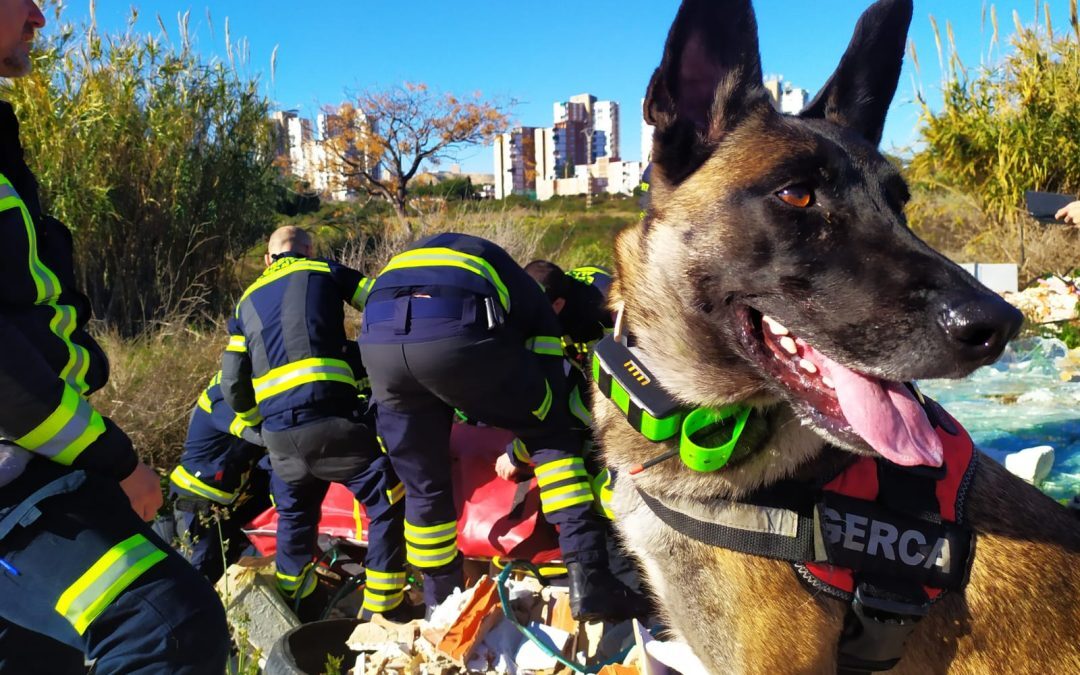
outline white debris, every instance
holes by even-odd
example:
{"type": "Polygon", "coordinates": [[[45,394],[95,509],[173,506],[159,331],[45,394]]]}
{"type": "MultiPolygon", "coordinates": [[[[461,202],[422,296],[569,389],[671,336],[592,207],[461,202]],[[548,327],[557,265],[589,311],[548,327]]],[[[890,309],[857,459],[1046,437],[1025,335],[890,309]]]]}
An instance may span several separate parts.
{"type": "Polygon", "coordinates": [[[650,641],[645,646],[645,651],[654,660],[661,663],[668,668],[684,675],[708,675],[708,670],[687,644],[679,642],[650,641]]]}
{"type": "Polygon", "coordinates": [[[1007,455],[1004,459],[1004,466],[1013,474],[1032,484],[1037,484],[1043,481],[1050,472],[1055,460],[1054,447],[1047,445],[1043,445],[1024,449],[1007,455]]]}
{"type": "MultiPolygon", "coordinates": [[[[530,640],[522,642],[514,657],[514,662],[519,671],[530,671],[534,672],[545,671],[553,671],[558,665],[556,658],[530,640]]],[[[571,635],[563,630],[532,621],[528,627],[545,645],[550,650],[561,655],[571,635]]]]}

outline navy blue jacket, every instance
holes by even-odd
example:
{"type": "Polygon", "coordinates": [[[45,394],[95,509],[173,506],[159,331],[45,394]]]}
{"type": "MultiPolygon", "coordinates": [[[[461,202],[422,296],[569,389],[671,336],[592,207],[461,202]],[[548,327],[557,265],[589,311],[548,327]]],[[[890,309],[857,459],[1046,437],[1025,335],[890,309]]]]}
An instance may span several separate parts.
{"type": "Polygon", "coordinates": [[[41,212],[37,182],[24,161],[16,119],[10,105],[0,101],[0,241],[0,346],[0,451],[0,486],[16,480],[33,456],[45,457],[54,462],[100,473],[119,480],[129,476],[138,461],[129,438],[88,402],[86,397],[106,384],[110,365],[101,349],[85,330],[91,312],[87,298],[75,288],[72,235],[63,224],[41,212]]]}
{"type": "Polygon", "coordinates": [[[224,400],[220,385],[221,373],[219,372],[200,396],[190,418],[188,432],[179,464],[170,475],[171,489],[174,493],[206,500],[225,505],[233,502],[246,481],[249,473],[264,454],[258,432],[237,416],[224,400]]]}
{"type": "MultiPolygon", "coordinates": [[[[364,334],[361,339],[373,343],[390,343],[422,341],[454,334],[455,327],[446,323],[434,326],[437,334],[415,329],[407,334],[396,334],[392,331],[369,331],[372,323],[399,298],[420,294],[436,297],[467,296],[489,298],[497,319],[518,332],[524,339],[535,338],[542,341],[534,344],[534,350],[542,354],[561,355],[558,339],[561,333],[558,319],[542,289],[507,252],[492,242],[475,236],[443,232],[420,240],[392,259],[374,281],[370,296],[370,311],[364,314],[364,334]]],[[[486,326],[487,307],[476,307],[477,316],[461,318],[458,331],[466,331],[475,321],[486,326]]]]}
{"type": "Polygon", "coordinates": [[[229,324],[230,339],[222,361],[221,386],[225,402],[249,425],[261,423],[268,431],[283,431],[306,419],[313,419],[328,414],[341,414],[357,406],[357,352],[346,336],[344,325],[344,302],[362,311],[372,282],[354,270],[331,261],[305,258],[286,253],[273,263],[244,293],[229,324]]]}

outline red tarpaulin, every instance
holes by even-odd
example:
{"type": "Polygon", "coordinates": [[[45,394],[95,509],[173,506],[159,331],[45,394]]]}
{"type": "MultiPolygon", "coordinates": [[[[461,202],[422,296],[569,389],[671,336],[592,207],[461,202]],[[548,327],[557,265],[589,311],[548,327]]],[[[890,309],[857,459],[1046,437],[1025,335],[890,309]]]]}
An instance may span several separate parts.
{"type": "MultiPolygon", "coordinates": [[[[495,461],[513,438],[512,434],[500,429],[455,423],[451,436],[451,467],[458,518],[458,545],[464,556],[472,558],[504,558],[542,563],[559,560],[556,531],[540,516],[540,499],[535,477],[528,482],[516,483],[499,479],[494,470],[495,461]]],[[[366,543],[368,523],[363,508],[342,485],[332,484],[323,503],[319,533],[366,543]]],[[[276,548],[277,512],[271,508],[254,519],[245,531],[262,555],[272,555],[276,548]]]]}

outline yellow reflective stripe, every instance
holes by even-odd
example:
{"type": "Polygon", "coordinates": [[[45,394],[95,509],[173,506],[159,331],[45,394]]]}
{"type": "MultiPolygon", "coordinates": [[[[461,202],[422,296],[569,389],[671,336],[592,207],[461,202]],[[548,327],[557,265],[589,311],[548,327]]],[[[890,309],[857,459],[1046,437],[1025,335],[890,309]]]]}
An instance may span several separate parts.
{"type": "Polygon", "coordinates": [[[579,387],[575,386],[571,392],[569,403],[571,413],[580,421],[587,426],[591,426],[592,418],[590,411],[584,403],[579,387]]]}
{"type": "Polygon", "coordinates": [[[350,304],[362,312],[366,304],[366,300],[375,282],[375,278],[365,278],[359,282],[356,290],[351,299],[350,304]]]}
{"type": "Polygon", "coordinates": [[[372,569],[367,569],[365,573],[368,585],[375,588],[389,589],[398,588],[403,588],[407,580],[407,576],[406,572],[385,572],[372,569]]]}
{"type": "Polygon", "coordinates": [[[232,352],[243,353],[247,353],[246,343],[246,339],[244,336],[230,335],[226,351],[232,352]]]}
{"type": "Polygon", "coordinates": [[[545,378],[545,396],[540,406],[532,412],[539,420],[543,421],[549,413],[552,402],[552,392],[549,384],[545,378]]]}
{"type": "Polygon", "coordinates": [[[548,485],[563,479],[568,476],[564,475],[570,472],[574,475],[580,475],[576,472],[585,470],[584,458],[575,456],[549,462],[539,465],[536,469],[535,473],[538,483],[541,487],[548,485]]]}
{"type": "Polygon", "coordinates": [[[0,211],[16,208],[20,211],[27,237],[27,267],[35,287],[35,305],[51,307],[55,314],[49,323],[50,329],[64,344],[68,353],[68,359],[58,376],[83,395],[90,389],[85,380],[90,364],[90,352],[70,339],[77,326],[77,318],[74,308],[69,305],[61,305],[57,301],[62,291],[58,276],[39,258],[36,228],[25,204],[7,177],[0,172],[0,211]]]}
{"type": "Polygon", "coordinates": [[[207,391],[203,391],[200,395],[197,402],[198,407],[204,411],[209,414],[212,413],[212,404],[211,400],[207,391]]]}
{"type": "Polygon", "coordinates": [[[510,312],[510,299],[508,290],[495,270],[487,261],[480,257],[467,254],[452,249],[441,247],[432,247],[407,251],[392,258],[379,275],[398,269],[441,266],[457,267],[477,274],[490,283],[496,290],[501,304],[506,311],[510,312]]]}
{"type": "Polygon", "coordinates": [[[318,381],[336,381],[355,387],[356,383],[352,370],[348,363],[340,359],[322,358],[317,357],[298,361],[271,370],[264,375],[252,380],[256,401],[261,402],[295,387],[318,381]]]}
{"type": "Polygon", "coordinates": [[[220,384],[222,376],[222,371],[219,370],[211,379],[207,387],[207,389],[216,385],[220,384]]]}
{"type": "Polygon", "coordinates": [[[241,438],[245,429],[250,427],[251,425],[247,424],[239,415],[235,415],[233,420],[229,426],[229,433],[234,436],[241,438]]]}
{"type": "Polygon", "coordinates": [[[323,262],[299,258],[285,258],[273,264],[250,286],[245,290],[237,304],[237,306],[256,290],[292,273],[303,271],[330,273],[329,265],[323,262]]]}
{"type": "Polygon", "coordinates": [[[310,572],[310,568],[314,565],[309,562],[301,571],[299,575],[293,576],[284,574],[280,572],[275,572],[278,588],[289,597],[295,597],[299,589],[300,597],[306,597],[312,593],[317,585],[317,580],[315,574],[310,572]],[[303,583],[303,587],[301,590],[301,583],[303,583]]]}
{"type": "Polygon", "coordinates": [[[577,505],[591,503],[594,498],[591,487],[587,484],[574,485],[555,490],[561,494],[546,495],[541,491],[541,505],[543,513],[549,513],[577,505]]]}
{"type": "Polygon", "coordinates": [[[451,538],[456,538],[457,532],[457,520],[445,523],[428,526],[419,526],[406,521],[405,526],[405,536],[407,540],[419,543],[436,543],[448,540],[451,538]]]}
{"type": "Polygon", "coordinates": [[[388,454],[387,448],[385,444],[384,440],[380,434],[376,436],[379,447],[383,454],[388,454]]]}
{"type": "Polygon", "coordinates": [[[92,443],[105,432],[105,423],[100,414],[72,387],[66,385],[60,403],[52,413],[34,429],[14,441],[19,446],[50,458],[54,462],[69,465],[92,443]]]}
{"type": "Polygon", "coordinates": [[[392,610],[401,604],[404,599],[404,595],[403,591],[399,591],[391,595],[386,596],[379,594],[371,589],[365,588],[364,598],[362,608],[366,610],[378,613],[384,612],[392,610]]]}
{"type": "Polygon", "coordinates": [[[574,268],[567,273],[571,275],[580,274],[586,276],[592,276],[598,274],[606,276],[610,276],[610,272],[601,268],[593,266],[581,266],[583,267],[574,268]]]}
{"type": "Polygon", "coordinates": [[[609,469],[605,468],[592,480],[592,485],[596,504],[601,513],[610,520],[614,520],[614,514],[610,507],[613,496],[612,475],[609,469]]]}
{"type": "Polygon", "coordinates": [[[528,464],[532,460],[523,441],[517,438],[512,441],[512,448],[514,456],[521,462],[528,464]]]}
{"type": "Polygon", "coordinates": [[[536,336],[526,341],[526,348],[535,353],[543,355],[563,357],[562,338],[550,336],[536,336]]]}
{"type": "Polygon", "coordinates": [[[569,484],[557,487],[547,488],[541,488],[540,493],[542,500],[552,500],[578,491],[585,487],[589,487],[591,495],[591,487],[587,477],[569,484]]]}
{"type": "Polygon", "coordinates": [[[400,501],[405,495],[405,488],[404,484],[399,482],[395,487],[386,490],[389,502],[392,505],[400,501]]]}
{"type": "Polygon", "coordinates": [[[455,559],[458,554],[458,549],[456,541],[446,546],[433,549],[418,548],[406,543],[406,556],[409,563],[417,567],[424,568],[428,568],[439,567],[451,563],[455,559]]]}
{"type": "Polygon", "coordinates": [[[83,575],[64,591],[56,603],[55,610],[69,621],[81,636],[89,626],[121,592],[145,572],[166,557],[166,553],[158,548],[141,534],[137,534],[114,546],[93,564],[83,575]]]}
{"type": "Polygon", "coordinates": [[[249,410],[242,412],[237,412],[236,414],[239,419],[249,426],[254,426],[258,424],[262,421],[262,418],[257,407],[254,407],[249,410]]]}
{"type": "Polygon", "coordinates": [[[218,489],[204,482],[196,475],[192,474],[182,465],[178,465],[170,474],[170,480],[173,484],[182,489],[223,505],[231,504],[236,499],[236,494],[218,489]]]}
{"type": "Polygon", "coordinates": [[[551,485],[572,478],[588,478],[588,474],[584,466],[581,466],[545,476],[542,480],[538,476],[538,483],[542,490],[546,485],[551,485]]]}
{"type": "Polygon", "coordinates": [[[363,541],[363,524],[360,509],[360,504],[358,500],[354,499],[353,502],[353,514],[356,534],[355,534],[356,541],[363,541]]]}

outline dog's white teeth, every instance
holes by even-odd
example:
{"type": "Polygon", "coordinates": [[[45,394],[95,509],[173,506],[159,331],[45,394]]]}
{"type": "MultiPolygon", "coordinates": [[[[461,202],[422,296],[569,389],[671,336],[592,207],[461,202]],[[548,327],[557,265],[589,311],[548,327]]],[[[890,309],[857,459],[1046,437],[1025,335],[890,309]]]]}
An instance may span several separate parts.
{"type": "Polygon", "coordinates": [[[790,331],[780,323],[768,316],[763,316],[763,323],[765,323],[771,333],[777,336],[785,336],[789,335],[790,331]]]}
{"type": "Polygon", "coordinates": [[[779,342],[782,349],[790,355],[795,355],[798,353],[798,349],[794,339],[785,335],[779,342]]]}
{"type": "Polygon", "coordinates": [[[810,361],[804,358],[799,360],[799,367],[806,372],[810,374],[816,374],[818,371],[818,367],[810,361]]]}
{"type": "Polygon", "coordinates": [[[829,377],[825,376],[821,378],[823,384],[827,387],[831,389],[835,389],[835,384],[829,377]]]}

